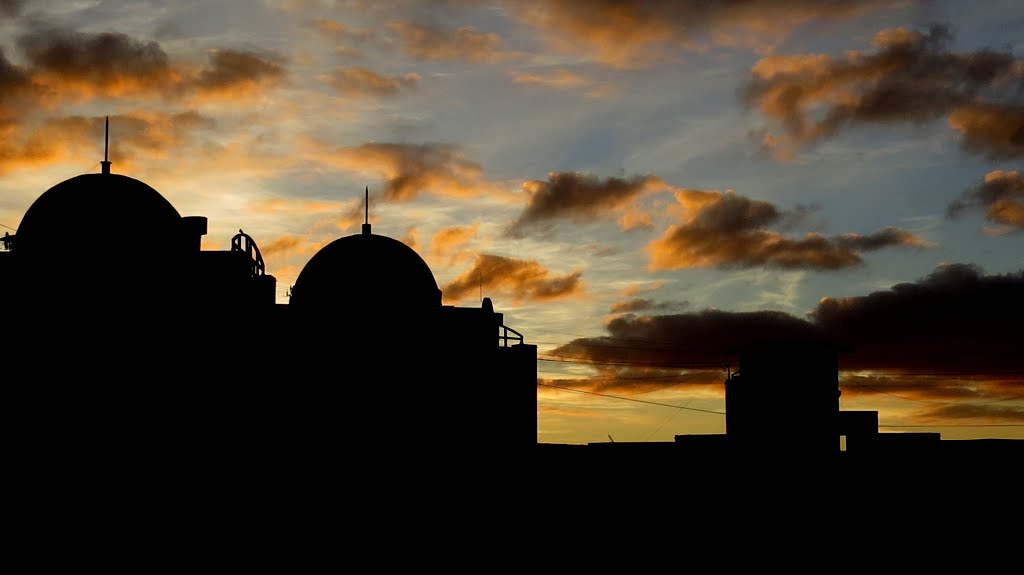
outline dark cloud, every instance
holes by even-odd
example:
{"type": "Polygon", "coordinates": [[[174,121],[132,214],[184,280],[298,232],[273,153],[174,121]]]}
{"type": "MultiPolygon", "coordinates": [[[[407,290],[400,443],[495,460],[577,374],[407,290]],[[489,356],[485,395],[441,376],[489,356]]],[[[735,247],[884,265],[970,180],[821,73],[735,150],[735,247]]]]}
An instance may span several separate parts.
{"type": "Polygon", "coordinates": [[[667,315],[628,315],[612,318],[606,325],[608,336],[578,339],[553,351],[554,355],[625,364],[667,368],[708,367],[735,359],[731,352],[747,344],[802,339],[832,343],[840,348],[840,367],[845,370],[869,370],[905,373],[909,375],[964,374],[984,375],[994,381],[1024,386],[1024,374],[1020,361],[1021,327],[1024,323],[1024,272],[1001,275],[984,275],[978,268],[960,263],[942,266],[917,282],[900,284],[866,296],[824,299],[806,319],[775,311],[747,312],[706,311],[667,315]]]}
{"type": "Polygon", "coordinates": [[[460,148],[454,145],[430,142],[419,144],[384,142],[373,142],[357,146],[329,151],[327,160],[346,170],[378,172],[386,179],[383,188],[384,199],[388,201],[410,201],[422,193],[427,192],[450,196],[465,197],[481,193],[489,187],[483,179],[483,171],[479,164],[465,157],[460,148]]]}
{"type": "Polygon", "coordinates": [[[25,4],[25,0],[0,0],[0,17],[8,17],[13,18],[19,16],[25,4]]]}
{"type": "Polygon", "coordinates": [[[527,301],[549,301],[578,295],[583,292],[582,272],[578,271],[561,276],[555,276],[538,262],[486,254],[478,256],[469,270],[442,288],[442,294],[447,301],[457,301],[469,295],[498,293],[509,296],[514,302],[527,301]]]}
{"type": "Polygon", "coordinates": [[[278,84],[285,75],[285,69],[277,56],[239,50],[219,49],[208,52],[209,65],[198,73],[195,82],[196,88],[201,92],[235,96],[244,93],[250,92],[262,86],[278,84]]]}
{"type": "Polygon", "coordinates": [[[1019,171],[1006,171],[998,170],[987,173],[982,182],[965,191],[947,207],[947,217],[955,217],[965,211],[984,210],[985,216],[989,221],[1017,230],[1024,230],[1024,175],[1019,171]]]}
{"type": "Polygon", "coordinates": [[[606,323],[608,336],[575,340],[553,351],[553,355],[587,359],[593,361],[666,368],[723,367],[733,360],[735,351],[741,346],[760,341],[778,341],[820,336],[815,327],[807,321],[777,311],[731,312],[716,310],[706,310],[692,313],[647,316],[629,315],[615,317],[606,323]]]}
{"type": "Polygon", "coordinates": [[[773,225],[787,228],[792,218],[802,218],[802,211],[792,214],[780,210],[771,204],[737,195],[732,192],[681,190],[676,192],[676,199],[683,208],[682,223],[671,226],[663,235],[648,246],[651,270],[703,267],[735,268],[766,267],[788,269],[838,270],[859,265],[863,262],[860,253],[895,246],[927,247],[927,243],[905,230],[888,227],[868,235],[848,234],[828,237],[815,233],[810,233],[801,238],[789,238],[767,228],[773,225]]]}
{"type": "Polygon", "coordinates": [[[641,394],[670,389],[679,392],[695,392],[714,397],[721,397],[723,393],[722,384],[726,375],[720,369],[710,370],[691,370],[637,367],[633,366],[593,365],[596,374],[587,378],[538,379],[539,391],[556,392],[558,387],[574,389],[584,389],[598,393],[618,393],[641,394]]]}
{"type": "Polygon", "coordinates": [[[943,265],[918,282],[894,285],[891,289],[857,297],[823,299],[810,317],[816,325],[848,343],[851,351],[841,359],[848,369],[900,369],[966,372],[980,369],[983,373],[1015,371],[1022,376],[1019,352],[1021,337],[1020,325],[1024,325],[1024,273],[986,276],[976,267],[960,264],[943,265]]]}
{"type": "Polygon", "coordinates": [[[650,299],[642,298],[634,298],[614,303],[613,303],[610,309],[610,313],[629,313],[659,311],[682,308],[687,306],[688,302],[658,302],[650,299]]]}
{"type": "Polygon", "coordinates": [[[325,79],[341,96],[369,97],[379,97],[392,96],[405,91],[411,91],[417,88],[421,77],[414,73],[410,73],[394,76],[385,76],[363,67],[350,67],[348,68],[339,68],[332,71],[325,79]]]}
{"type": "Polygon", "coordinates": [[[824,55],[770,56],[759,61],[752,69],[752,77],[741,91],[744,101],[781,125],[787,141],[772,140],[772,147],[788,150],[828,138],[849,127],[867,124],[920,124],[948,116],[951,125],[963,134],[962,144],[966,149],[995,157],[1015,157],[1022,153],[1020,109],[1024,102],[1024,62],[1008,53],[985,50],[967,53],[950,52],[951,34],[944,26],[934,26],[925,33],[901,28],[884,30],[875,36],[876,52],[870,53],[852,51],[839,59],[824,55]]]}
{"type": "Polygon", "coordinates": [[[529,227],[559,219],[570,219],[578,221],[592,220],[602,215],[623,207],[644,193],[665,187],[660,179],[650,176],[636,176],[629,178],[619,178],[613,177],[602,179],[592,175],[572,172],[551,172],[547,181],[532,180],[523,183],[523,188],[530,196],[528,205],[513,224],[508,229],[506,233],[512,236],[521,236],[529,227]]]}
{"type": "Polygon", "coordinates": [[[0,51],[0,127],[16,119],[19,113],[24,113],[24,99],[35,91],[35,87],[25,70],[9,61],[1,48],[0,51]]]}
{"type": "Polygon", "coordinates": [[[85,84],[102,93],[113,93],[159,91],[174,80],[174,73],[170,65],[168,56],[158,43],[141,41],[120,33],[107,32],[90,34],[44,26],[36,26],[29,32],[18,38],[18,45],[24,53],[32,69],[33,74],[57,79],[64,84],[85,84]]]}

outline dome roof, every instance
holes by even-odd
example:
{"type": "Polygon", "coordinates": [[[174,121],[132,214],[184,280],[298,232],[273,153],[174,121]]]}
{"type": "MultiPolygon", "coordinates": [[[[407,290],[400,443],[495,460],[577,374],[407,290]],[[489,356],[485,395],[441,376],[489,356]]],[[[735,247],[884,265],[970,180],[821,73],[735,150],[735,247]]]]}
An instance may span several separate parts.
{"type": "Polygon", "coordinates": [[[175,208],[157,191],[143,182],[124,175],[95,173],[80,175],[61,182],[43,193],[28,209],[19,226],[17,234],[17,251],[27,254],[40,254],[58,251],[68,252],[68,245],[85,245],[99,236],[116,234],[118,246],[127,243],[149,244],[150,248],[177,234],[180,229],[181,217],[175,208]]]}
{"type": "Polygon", "coordinates": [[[441,292],[428,265],[413,249],[401,242],[391,238],[366,232],[337,239],[323,248],[313,256],[300,273],[292,289],[291,305],[312,312],[335,310],[350,314],[371,314],[377,316],[386,316],[396,313],[425,313],[441,307],[441,292]]]}

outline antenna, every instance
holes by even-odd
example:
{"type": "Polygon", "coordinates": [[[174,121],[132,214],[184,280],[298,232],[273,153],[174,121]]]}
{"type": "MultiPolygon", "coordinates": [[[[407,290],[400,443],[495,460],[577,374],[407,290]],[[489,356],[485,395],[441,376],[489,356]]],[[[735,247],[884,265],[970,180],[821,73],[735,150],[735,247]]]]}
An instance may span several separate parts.
{"type": "Polygon", "coordinates": [[[368,185],[365,190],[365,218],[364,223],[362,226],[362,233],[367,235],[371,233],[371,227],[368,221],[368,185]]]}
{"type": "Polygon", "coordinates": [[[110,174],[110,167],[111,163],[108,159],[109,137],[109,116],[106,116],[105,121],[105,131],[104,154],[104,159],[101,163],[102,167],[102,174],[110,174]]]}

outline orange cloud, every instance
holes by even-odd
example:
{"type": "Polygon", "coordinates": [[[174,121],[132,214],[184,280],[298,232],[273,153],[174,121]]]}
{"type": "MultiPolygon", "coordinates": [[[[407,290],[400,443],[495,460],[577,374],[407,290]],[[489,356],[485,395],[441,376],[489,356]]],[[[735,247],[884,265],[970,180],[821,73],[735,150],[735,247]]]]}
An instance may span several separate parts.
{"type": "Polygon", "coordinates": [[[472,226],[459,226],[446,228],[442,229],[435,233],[430,242],[430,250],[433,257],[438,258],[443,258],[447,257],[450,265],[459,260],[463,252],[459,249],[478,234],[479,224],[475,224],[472,226]]]}
{"type": "Polygon", "coordinates": [[[997,104],[977,104],[960,107],[951,113],[948,120],[950,126],[961,134],[961,145],[965,150],[980,154],[991,160],[998,160],[1024,158],[1024,101],[1015,106],[1009,106],[997,104]]]}
{"type": "Polygon", "coordinates": [[[309,154],[325,164],[356,173],[373,174],[385,180],[382,191],[385,200],[396,202],[411,201],[424,192],[443,196],[470,197],[486,192],[494,191],[495,187],[484,179],[481,166],[465,157],[457,146],[437,143],[412,144],[400,143],[369,143],[354,147],[335,148],[313,140],[307,140],[303,143],[309,154]]]}
{"type": "Polygon", "coordinates": [[[294,236],[287,235],[278,237],[261,247],[261,253],[266,257],[282,256],[298,252],[301,247],[306,243],[304,239],[294,236]]]}
{"type": "Polygon", "coordinates": [[[755,267],[759,266],[794,269],[838,270],[863,263],[859,253],[891,246],[927,247],[932,245],[907,231],[889,227],[866,236],[851,234],[827,237],[812,232],[799,239],[788,238],[765,227],[782,223],[787,216],[800,216],[798,212],[785,214],[769,203],[739,196],[730,191],[724,193],[693,190],[678,190],[675,196],[684,210],[683,222],[672,226],[662,236],[647,246],[651,271],[698,267],[755,267]]]}
{"type": "Polygon", "coordinates": [[[527,0],[505,0],[516,16],[542,32],[550,45],[565,53],[585,55],[599,62],[618,67],[642,67],[663,58],[674,58],[680,49],[699,49],[705,41],[727,46],[743,45],[763,49],[787,37],[796,27],[814,20],[842,20],[898,2],[879,0],[844,0],[829,2],[810,0],[778,0],[768,3],[755,0],[739,0],[727,2],[707,2],[703,0],[678,0],[669,2],[654,0],[553,0],[542,2],[527,0]]]}
{"type": "Polygon", "coordinates": [[[982,182],[964,192],[947,207],[947,216],[954,217],[965,211],[976,209],[983,209],[988,220],[1014,230],[1024,230],[1024,173],[1015,170],[1011,171],[996,170],[988,173],[982,182]]]}
{"type": "Polygon", "coordinates": [[[556,69],[542,72],[530,72],[520,71],[514,72],[512,76],[513,80],[516,84],[540,86],[543,87],[557,89],[570,89],[579,88],[590,84],[590,80],[581,75],[566,69],[556,69]]]}
{"type": "Polygon", "coordinates": [[[250,212],[257,214],[310,214],[340,211],[342,204],[338,202],[319,200],[270,198],[266,199],[254,200],[249,203],[250,212]]]}
{"type": "Polygon", "coordinates": [[[764,149],[782,157],[791,157],[799,148],[831,137],[849,127],[866,124],[924,123],[948,116],[950,125],[962,134],[961,142],[965,150],[997,158],[1019,157],[1024,151],[1024,102],[1018,86],[1024,79],[1024,63],[1010,54],[984,50],[968,53],[953,53],[948,49],[952,36],[945,27],[935,26],[924,33],[901,28],[880,31],[874,38],[874,53],[851,51],[840,59],[824,55],[770,56],[754,65],[743,93],[747,106],[759,108],[763,115],[781,126],[785,137],[766,140],[764,149]]]}
{"type": "Polygon", "coordinates": [[[410,91],[416,89],[420,80],[420,76],[414,73],[410,73],[394,76],[384,76],[363,67],[337,68],[323,79],[329,84],[341,95],[359,97],[380,97],[397,95],[400,91],[410,91]]]}
{"type": "Polygon", "coordinates": [[[480,32],[472,27],[461,27],[454,30],[450,30],[399,21],[389,22],[389,27],[399,35],[406,53],[415,58],[423,60],[459,60],[484,63],[491,63],[510,59],[517,56],[502,50],[502,40],[497,34],[480,32]]]}
{"type": "Polygon", "coordinates": [[[947,421],[951,419],[966,419],[992,423],[1024,423],[1024,406],[1016,405],[970,404],[957,404],[931,408],[916,414],[915,419],[923,423],[938,421],[947,421]]]}
{"type": "MultiPolygon", "coordinates": [[[[530,180],[523,183],[522,188],[530,196],[528,205],[506,232],[510,236],[522,236],[529,228],[548,225],[558,219],[569,219],[577,221],[588,221],[626,207],[629,202],[644,194],[666,188],[664,182],[654,176],[635,176],[627,179],[613,177],[602,179],[592,175],[572,172],[551,172],[547,181],[530,180]]],[[[620,222],[624,226],[635,227],[645,219],[636,209],[627,213],[620,222]]]]}
{"type": "Polygon", "coordinates": [[[531,301],[550,301],[582,294],[584,285],[581,280],[582,272],[578,271],[562,276],[552,276],[551,272],[535,261],[530,261],[494,255],[482,254],[477,257],[471,269],[442,288],[442,293],[446,301],[457,301],[469,295],[474,295],[482,291],[486,293],[496,293],[509,296],[514,302],[531,301]]]}
{"type": "MultiPolygon", "coordinates": [[[[102,149],[105,117],[66,116],[49,118],[7,126],[0,148],[0,171],[67,161],[82,162],[81,149],[96,149],[98,159],[102,149]]],[[[137,113],[111,116],[110,160],[121,167],[132,165],[133,159],[138,156],[157,157],[185,148],[199,131],[210,129],[214,126],[213,120],[194,111],[173,114],[137,113]]]]}

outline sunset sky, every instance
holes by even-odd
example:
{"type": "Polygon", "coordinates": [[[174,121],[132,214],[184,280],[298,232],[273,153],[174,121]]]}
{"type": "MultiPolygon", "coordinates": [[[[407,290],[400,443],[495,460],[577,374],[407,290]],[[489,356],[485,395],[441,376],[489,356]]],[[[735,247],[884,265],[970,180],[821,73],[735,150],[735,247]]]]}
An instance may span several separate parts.
{"type": "MultiPolygon", "coordinates": [[[[737,363],[725,350],[762,335],[823,334],[849,346],[840,357],[842,409],[879,410],[883,431],[941,431],[943,438],[1024,437],[1024,7],[1019,1],[824,0],[655,0],[134,1],[0,0],[0,231],[14,233],[30,204],[49,187],[78,174],[100,171],[104,117],[109,115],[112,171],[138,178],[158,190],[182,214],[209,217],[204,249],[225,249],[240,228],[256,240],[277,283],[280,304],[307,260],[331,240],[359,232],[368,185],[372,231],[405,241],[430,264],[447,305],[479,306],[481,294],[538,350],[540,442],[669,441],[677,434],[725,432],[723,378],[737,363]]],[[[472,393],[433,381],[438,393],[472,393]]],[[[285,334],[264,334],[268,350],[285,334]]]]}

